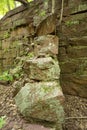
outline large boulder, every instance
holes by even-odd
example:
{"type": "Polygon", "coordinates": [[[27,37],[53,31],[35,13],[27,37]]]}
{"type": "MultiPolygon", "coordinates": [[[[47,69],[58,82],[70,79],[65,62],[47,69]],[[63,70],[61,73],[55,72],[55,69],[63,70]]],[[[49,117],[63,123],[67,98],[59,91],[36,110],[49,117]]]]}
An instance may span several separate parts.
{"type": "Polygon", "coordinates": [[[64,113],[63,109],[62,104],[64,100],[64,97],[59,83],[55,81],[51,81],[49,82],[40,82],[30,83],[26,83],[24,87],[22,87],[22,88],[15,97],[15,100],[16,104],[18,107],[20,111],[24,116],[28,118],[29,117],[31,117],[37,119],[43,120],[57,122],[55,121],[62,122],[64,119],[64,113]]]}

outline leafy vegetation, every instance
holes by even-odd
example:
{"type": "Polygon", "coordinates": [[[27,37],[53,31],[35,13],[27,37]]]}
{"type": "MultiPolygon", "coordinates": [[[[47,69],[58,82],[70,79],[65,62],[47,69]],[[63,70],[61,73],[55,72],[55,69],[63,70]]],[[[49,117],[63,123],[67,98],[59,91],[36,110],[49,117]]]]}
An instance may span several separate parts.
{"type": "Polygon", "coordinates": [[[11,74],[10,75],[8,71],[5,71],[5,73],[4,71],[2,75],[0,75],[0,80],[8,81],[12,81],[13,80],[13,76],[11,74]]]}
{"type": "Polygon", "coordinates": [[[46,14],[46,12],[44,10],[40,12],[40,16],[45,16],[46,14]]]}
{"type": "Polygon", "coordinates": [[[21,69],[18,65],[17,67],[11,70],[11,72],[7,71],[3,72],[0,76],[0,80],[3,81],[9,81],[10,82],[14,80],[15,79],[19,79],[19,78],[21,75],[21,69]]]}
{"type": "Polygon", "coordinates": [[[71,20],[73,21],[68,21],[64,24],[69,27],[70,27],[70,26],[79,24],[79,21],[77,20],[75,21],[71,20]]]}
{"type": "Polygon", "coordinates": [[[32,52],[30,53],[28,53],[28,57],[29,59],[34,58],[34,53],[32,52]]]}
{"type": "Polygon", "coordinates": [[[0,118],[0,130],[6,123],[5,118],[7,117],[3,116],[1,117],[0,118]]]}
{"type": "MultiPolygon", "coordinates": [[[[0,16],[1,18],[4,14],[10,10],[11,10],[20,5],[20,3],[18,2],[13,1],[15,0],[0,0],[0,16]]],[[[28,2],[34,1],[32,0],[28,0],[28,2]]]]}

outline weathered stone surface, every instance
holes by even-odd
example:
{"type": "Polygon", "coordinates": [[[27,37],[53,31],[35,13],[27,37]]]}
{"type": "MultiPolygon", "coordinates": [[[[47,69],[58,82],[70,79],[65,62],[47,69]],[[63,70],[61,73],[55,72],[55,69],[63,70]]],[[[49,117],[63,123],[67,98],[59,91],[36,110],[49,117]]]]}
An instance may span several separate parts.
{"type": "Polygon", "coordinates": [[[73,2],[70,0],[69,0],[65,2],[67,7],[69,8],[64,8],[64,15],[75,14],[79,13],[84,12],[87,10],[87,1],[85,0],[76,0],[78,1],[74,0],[73,1],[73,2]]]}
{"type": "Polygon", "coordinates": [[[86,80],[87,74],[87,39],[86,34],[87,36],[87,1],[79,0],[81,1],[77,0],[78,1],[73,0],[73,2],[69,0],[70,1],[67,1],[67,8],[64,9],[64,15],[66,16],[63,20],[61,32],[60,39],[63,39],[61,40],[60,41],[59,50],[59,54],[58,56],[60,64],[61,74],[61,85],[64,93],[81,96],[83,97],[87,97],[87,92],[86,94],[87,88],[87,84],[86,80]],[[69,15],[69,14],[73,14],[74,15],[69,15]]]}
{"type": "Polygon", "coordinates": [[[83,36],[81,37],[77,37],[69,38],[70,44],[73,46],[87,46],[87,36],[83,36]]]}
{"type": "Polygon", "coordinates": [[[87,98],[87,73],[83,75],[69,74],[61,75],[61,84],[64,89],[63,88],[63,92],[68,94],[80,96],[87,98]]]}
{"type": "MultiPolygon", "coordinates": [[[[8,12],[0,22],[0,44],[0,48],[2,51],[3,56],[4,60],[8,57],[15,59],[17,55],[18,56],[22,56],[25,50],[23,45],[28,46],[30,50],[30,45],[32,42],[33,41],[32,36],[39,35],[44,35],[52,33],[55,31],[56,24],[54,23],[56,22],[55,15],[49,13],[49,6],[48,2],[43,2],[43,0],[38,0],[36,6],[34,2],[33,2],[27,6],[29,7],[26,8],[22,6],[13,10],[13,11],[8,12]],[[12,48],[12,54],[10,51],[12,48]],[[13,50],[17,49],[16,50],[16,51],[13,50]],[[36,8],[39,7],[41,8],[36,8]],[[51,25],[51,29],[50,27],[51,25]],[[9,52],[6,52],[7,51],[9,52]]],[[[11,64],[10,67],[13,67],[13,64],[11,64]]],[[[7,66],[10,64],[6,63],[7,66]]],[[[51,48],[52,50],[52,47],[51,48]]],[[[53,53],[53,50],[52,51],[53,53]]],[[[26,55],[26,52],[25,53],[26,55]]]]}
{"type": "MultiPolygon", "coordinates": [[[[84,97],[87,97],[86,90],[87,92],[87,84],[86,80],[87,74],[87,60],[86,56],[87,48],[87,40],[86,36],[87,32],[86,30],[87,20],[87,14],[85,13],[78,13],[76,14],[71,16],[64,19],[65,21],[64,25],[62,27],[62,32],[66,38],[59,43],[61,44],[59,50],[59,56],[61,72],[61,83],[63,90],[63,92],[69,94],[76,95],[84,97]],[[64,40],[66,44],[64,46],[64,40]],[[85,29],[84,27],[85,25],[85,29]]],[[[77,1],[77,6],[76,4],[75,9],[77,8],[78,10],[73,10],[73,13],[75,13],[85,9],[81,8],[86,5],[80,5],[79,1],[77,1]],[[74,12],[75,11],[77,12],[74,12]]],[[[72,7],[72,9],[74,9],[73,5],[71,5],[72,7]]],[[[75,4],[74,2],[73,4],[75,4]]],[[[61,37],[62,39],[62,36],[61,37]]]]}
{"type": "Polygon", "coordinates": [[[57,55],[58,53],[58,48],[59,40],[57,36],[51,35],[43,35],[45,36],[40,36],[36,38],[35,37],[34,44],[34,52],[36,56],[38,56],[42,54],[45,55],[43,54],[50,56],[57,55]]]}
{"type": "Polygon", "coordinates": [[[29,83],[25,84],[25,85],[19,92],[16,96],[15,98],[16,104],[21,112],[25,117],[31,117],[42,120],[52,121],[54,122],[58,120],[61,122],[64,120],[64,113],[63,108],[61,104],[64,100],[64,97],[60,87],[60,84],[58,82],[52,81],[54,82],[45,82],[29,83]]]}
{"type": "Polygon", "coordinates": [[[60,67],[61,71],[61,74],[66,74],[64,73],[69,74],[77,72],[75,71],[78,70],[79,66],[78,61],[72,60],[73,61],[68,61],[62,62],[60,63],[61,69],[60,67]]]}
{"type": "Polygon", "coordinates": [[[61,71],[61,74],[76,74],[77,77],[77,73],[79,75],[86,75],[87,71],[86,73],[87,67],[87,61],[86,60],[87,58],[74,59],[70,59],[68,58],[67,60],[60,63],[61,69],[60,67],[61,71]]]}
{"type": "Polygon", "coordinates": [[[66,62],[67,58],[68,59],[66,47],[60,47],[59,49],[59,53],[58,58],[61,64],[61,62],[66,62]]]}
{"type": "Polygon", "coordinates": [[[25,27],[21,27],[16,30],[13,30],[11,34],[11,38],[15,38],[14,37],[16,38],[14,39],[19,38],[19,39],[25,37],[26,38],[29,34],[28,28],[25,27]]]}
{"type": "MultiPolygon", "coordinates": [[[[87,19],[87,0],[72,0],[74,1],[69,0],[64,1],[63,21],[61,25],[61,30],[58,25],[57,27],[59,21],[61,5],[61,1],[60,0],[56,0],[55,10],[54,11],[54,16],[52,13],[52,4],[50,0],[46,1],[41,0],[37,0],[37,4],[35,6],[34,2],[31,3],[28,8],[22,6],[13,10],[6,14],[4,18],[0,21],[0,62],[2,63],[0,66],[0,71],[8,69],[8,68],[13,67],[13,63],[16,56],[21,56],[29,54],[27,52],[31,53],[31,49],[34,53],[33,54],[37,57],[35,58],[46,57],[50,56],[54,58],[58,53],[58,58],[60,62],[61,72],[61,77],[64,73],[65,75],[70,74],[70,77],[72,77],[71,73],[75,73],[73,74],[77,76],[78,71],[80,73],[81,71],[81,75],[87,75],[86,63],[87,61],[87,19]],[[60,35],[60,39],[59,50],[58,47],[58,38],[55,36],[51,36],[51,34],[60,35]],[[82,64],[83,60],[81,59],[84,59],[84,64],[82,64]],[[81,67],[80,64],[83,66],[85,65],[85,67],[81,67]],[[81,62],[78,61],[79,58],[81,62]],[[44,35],[46,36],[41,36],[44,35]],[[26,45],[26,50],[25,48],[26,45]]],[[[73,93],[71,89],[71,93],[67,88],[63,86],[64,92],[68,93],[70,92],[70,94],[73,93]]],[[[69,86],[69,89],[73,86],[68,82],[67,86],[69,86]]],[[[75,86],[80,87],[78,82],[78,86],[76,83],[75,86]]],[[[86,96],[86,92],[83,86],[83,92],[84,90],[86,96]]],[[[68,77],[67,76],[66,81],[68,81],[68,77]]],[[[64,81],[61,82],[66,82],[63,78],[64,81]]],[[[83,81],[83,85],[84,87],[84,83],[83,81]]]]}
{"type": "Polygon", "coordinates": [[[78,58],[87,57],[87,47],[86,46],[82,46],[76,47],[77,46],[73,47],[69,47],[67,50],[67,54],[69,58],[75,58],[73,59],[78,58]]]}
{"type": "Polygon", "coordinates": [[[43,21],[39,26],[37,30],[37,34],[38,36],[45,35],[49,34],[55,31],[56,25],[56,20],[55,15],[51,15],[49,16],[44,20],[43,21]]]}
{"type": "Polygon", "coordinates": [[[52,80],[50,81],[57,80],[58,80],[60,75],[60,69],[57,61],[54,60],[50,57],[46,57],[48,58],[39,58],[25,61],[24,66],[24,70],[27,74],[28,76],[29,74],[29,78],[37,81],[48,81],[52,80]]]}
{"type": "Polygon", "coordinates": [[[64,20],[64,24],[62,26],[62,33],[67,37],[70,39],[70,38],[77,37],[78,38],[79,36],[79,38],[86,35],[87,31],[87,25],[86,27],[87,21],[87,13],[80,13],[82,14],[78,13],[75,15],[73,15],[69,17],[65,17],[64,20]],[[84,27],[85,25],[85,29],[84,27]],[[68,33],[65,33],[66,32],[68,33]]]}

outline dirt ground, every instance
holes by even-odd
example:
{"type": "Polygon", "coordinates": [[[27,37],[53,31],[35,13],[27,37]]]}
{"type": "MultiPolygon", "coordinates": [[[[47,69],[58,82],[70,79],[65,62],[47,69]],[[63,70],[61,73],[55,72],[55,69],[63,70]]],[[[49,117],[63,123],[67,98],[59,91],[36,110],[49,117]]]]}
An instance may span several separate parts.
{"type": "MultiPolygon", "coordinates": [[[[29,122],[24,119],[19,113],[17,110],[17,108],[14,102],[13,93],[13,89],[11,85],[9,86],[0,85],[0,117],[2,116],[6,116],[6,125],[0,130],[31,130],[29,125],[29,122]]],[[[65,95],[65,102],[64,106],[65,112],[65,122],[63,126],[63,129],[66,130],[87,130],[87,99],[75,96],[67,95],[65,95]]],[[[37,129],[31,129],[34,130],[39,130],[39,128],[35,128],[37,129]]]]}

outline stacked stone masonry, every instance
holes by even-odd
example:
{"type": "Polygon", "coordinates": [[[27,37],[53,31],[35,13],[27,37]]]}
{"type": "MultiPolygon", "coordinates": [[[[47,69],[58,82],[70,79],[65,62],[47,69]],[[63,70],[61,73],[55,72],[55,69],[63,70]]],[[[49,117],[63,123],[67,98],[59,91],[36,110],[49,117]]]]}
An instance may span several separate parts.
{"type": "MultiPolygon", "coordinates": [[[[60,77],[60,70],[57,58],[58,50],[58,46],[59,40],[57,36],[51,35],[43,35],[37,37],[33,40],[33,44],[35,45],[33,50],[32,53],[34,53],[34,57],[29,58],[27,55],[27,59],[24,59],[23,70],[27,77],[27,83],[25,83],[23,87],[19,87],[21,88],[15,97],[15,101],[21,113],[27,118],[31,117],[34,119],[44,121],[48,121],[51,125],[52,128],[52,122],[56,124],[57,124],[56,127],[60,129],[58,130],[62,130],[62,124],[64,120],[64,113],[63,106],[64,98],[63,93],[61,88],[59,79],[60,77]]],[[[17,88],[16,84],[14,83],[16,87],[17,88]]],[[[54,127],[55,128],[55,125],[54,127]]]]}
{"type": "MultiPolygon", "coordinates": [[[[3,61],[6,61],[6,57],[8,59],[12,58],[13,62],[15,63],[15,59],[16,61],[19,56],[21,60],[22,59],[23,64],[22,68],[24,73],[24,78],[20,79],[12,85],[14,86],[17,91],[16,92],[14,96],[16,104],[22,115],[26,117],[27,119],[29,118],[33,118],[33,120],[40,120],[41,122],[48,121],[51,126],[52,127],[53,127],[52,123],[54,123],[54,130],[56,127],[60,130],[62,130],[62,124],[64,120],[64,112],[63,108],[64,96],[61,88],[59,79],[60,77],[60,69],[59,64],[57,59],[58,51],[59,40],[58,36],[54,35],[56,26],[56,15],[51,13],[48,1],[42,2],[44,1],[37,1],[37,4],[30,3],[29,7],[24,7],[22,6],[12,12],[10,12],[1,20],[1,24],[4,25],[0,28],[3,32],[1,37],[1,41],[6,40],[5,45],[6,43],[6,46],[3,44],[6,50],[8,50],[4,53],[3,57],[3,61]],[[6,34],[4,39],[3,40],[4,30],[2,29],[5,29],[6,34]],[[2,23],[3,19],[6,23],[2,23]],[[14,53],[10,53],[13,49],[14,53]],[[25,76],[26,74],[26,78],[25,80],[25,76]],[[19,90],[16,89],[18,89],[19,86],[19,90]]],[[[12,63],[9,65],[9,69],[13,64],[13,68],[16,65],[12,63]]],[[[5,69],[8,69],[8,67],[7,67],[9,63],[5,64],[7,65],[5,69]]]]}
{"type": "MultiPolygon", "coordinates": [[[[60,0],[56,0],[55,13],[53,14],[51,13],[52,9],[51,5],[51,1],[48,1],[48,4],[43,4],[43,0],[38,0],[36,5],[33,4],[29,5],[29,9],[27,6],[27,8],[22,6],[7,13],[5,17],[0,21],[0,72],[12,67],[14,67],[15,59],[16,57],[24,55],[24,52],[28,53],[28,48],[26,51],[26,46],[30,47],[29,48],[29,52],[32,52],[33,47],[34,47],[33,43],[33,39],[38,36],[50,34],[54,34],[58,36],[60,40],[59,45],[59,49],[58,58],[61,70],[61,76],[60,80],[62,88],[64,93],[81,96],[83,97],[87,97],[87,45],[87,1],[85,0],[72,0],[74,1],[69,0],[65,0],[64,4],[63,19],[61,26],[61,29],[58,25],[58,23],[60,15],[61,2],[60,0]]],[[[36,50],[35,50],[38,54],[37,48],[36,50]]]]}
{"type": "Polygon", "coordinates": [[[67,16],[63,18],[63,22],[62,24],[60,38],[61,38],[60,42],[59,53],[59,58],[61,70],[61,83],[64,93],[80,96],[85,97],[87,97],[87,61],[87,1],[83,0],[85,1],[80,0],[82,1],[77,0],[76,2],[75,0],[72,2],[68,1],[68,7],[67,11],[64,12],[64,15],[67,16]]]}

